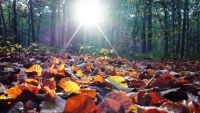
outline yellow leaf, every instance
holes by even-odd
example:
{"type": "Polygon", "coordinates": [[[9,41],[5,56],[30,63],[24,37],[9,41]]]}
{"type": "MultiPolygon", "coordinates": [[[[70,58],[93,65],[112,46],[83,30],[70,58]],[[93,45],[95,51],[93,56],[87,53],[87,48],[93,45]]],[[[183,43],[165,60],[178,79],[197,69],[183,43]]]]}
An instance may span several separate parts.
{"type": "Polygon", "coordinates": [[[81,77],[81,80],[77,81],[82,84],[86,84],[91,83],[89,82],[93,79],[89,76],[85,76],[81,77]]]}
{"type": "Polygon", "coordinates": [[[58,85],[62,88],[63,88],[64,91],[70,93],[79,93],[80,92],[80,88],[78,84],[72,81],[63,79],[61,80],[60,81],[58,85]]]}
{"type": "Polygon", "coordinates": [[[26,72],[37,72],[38,76],[41,76],[42,70],[41,66],[37,64],[36,64],[31,67],[27,69],[26,68],[26,72]]]}
{"type": "Polygon", "coordinates": [[[61,60],[61,63],[58,68],[58,71],[63,71],[64,69],[64,64],[61,60]]]}
{"type": "Polygon", "coordinates": [[[81,77],[83,76],[83,74],[82,70],[78,70],[76,74],[76,76],[81,77]]]}
{"type": "Polygon", "coordinates": [[[138,113],[138,109],[137,106],[133,105],[131,105],[128,110],[128,112],[131,112],[138,113]]]}
{"type": "Polygon", "coordinates": [[[119,89],[123,89],[128,88],[128,85],[125,80],[122,76],[110,76],[105,80],[107,81],[113,85],[117,88],[119,89]]]}
{"type": "Polygon", "coordinates": [[[6,100],[8,98],[4,95],[0,95],[0,100],[6,100]]]}

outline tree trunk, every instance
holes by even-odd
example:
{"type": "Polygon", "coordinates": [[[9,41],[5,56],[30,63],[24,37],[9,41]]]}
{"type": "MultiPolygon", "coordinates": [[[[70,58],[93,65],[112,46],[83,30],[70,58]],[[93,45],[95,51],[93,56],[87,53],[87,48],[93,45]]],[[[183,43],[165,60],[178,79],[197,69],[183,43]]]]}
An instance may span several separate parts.
{"type": "Polygon", "coordinates": [[[141,37],[142,41],[142,53],[146,53],[147,52],[146,49],[146,18],[147,6],[148,5],[144,4],[143,17],[142,31],[141,37]]]}
{"type": "Polygon", "coordinates": [[[6,36],[7,32],[6,34],[7,31],[5,22],[3,10],[1,2],[0,4],[0,13],[1,15],[0,20],[1,24],[0,22],[1,27],[1,31],[0,29],[1,35],[3,36],[3,40],[4,44],[3,42],[4,45],[6,40],[6,36]]]}
{"type": "Polygon", "coordinates": [[[167,57],[169,56],[169,49],[168,45],[169,41],[168,36],[168,13],[166,7],[166,2],[165,4],[164,0],[163,1],[162,5],[163,3],[164,13],[164,26],[165,24],[164,33],[164,38],[165,42],[164,47],[164,56],[167,57]]]}
{"type": "Polygon", "coordinates": [[[185,0],[184,7],[183,21],[183,27],[182,25],[183,30],[182,28],[182,34],[181,47],[181,58],[183,58],[185,54],[185,40],[187,32],[186,34],[187,31],[186,30],[187,25],[186,27],[187,17],[187,11],[188,7],[187,9],[188,5],[188,0],[185,0]]]}
{"type": "Polygon", "coordinates": [[[2,4],[0,4],[1,17],[2,19],[4,31],[5,38],[6,38],[7,32],[7,27],[6,26],[5,19],[3,11],[2,4]]]}
{"type": "Polygon", "coordinates": [[[176,2],[177,6],[177,10],[178,20],[177,19],[178,23],[177,27],[178,33],[178,38],[177,42],[176,46],[177,44],[176,51],[176,55],[179,59],[180,57],[180,51],[181,47],[180,49],[181,45],[181,32],[180,34],[181,30],[182,20],[181,7],[182,3],[181,5],[181,0],[177,0],[177,4],[176,2]]]}
{"type": "Polygon", "coordinates": [[[20,43],[19,41],[18,32],[17,26],[18,28],[17,23],[17,14],[16,5],[17,1],[15,0],[13,0],[12,9],[13,7],[13,23],[12,27],[13,25],[14,39],[15,44],[16,43],[20,43]]]}
{"type": "Polygon", "coordinates": [[[174,54],[176,50],[175,51],[176,47],[175,41],[176,37],[176,33],[175,35],[176,29],[176,3],[175,5],[176,1],[172,0],[172,29],[173,37],[172,35],[173,40],[172,38],[171,52],[171,57],[174,57],[174,54]]]}
{"type": "Polygon", "coordinates": [[[147,10],[147,35],[148,45],[147,43],[148,47],[147,45],[147,51],[150,52],[152,51],[152,0],[146,0],[147,10]]]}
{"type": "Polygon", "coordinates": [[[52,9],[51,18],[51,43],[50,41],[51,46],[55,46],[56,42],[55,43],[56,39],[56,2],[57,1],[53,0],[52,1],[51,9],[52,7],[51,11],[52,9]]]}
{"type": "Polygon", "coordinates": [[[32,36],[31,36],[34,43],[36,42],[36,44],[38,40],[36,39],[35,34],[35,25],[34,16],[33,5],[33,1],[31,0],[29,0],[29,5],[30,17],[31,31],[32,36]]]}
{"type": "Polygon", "coordinates": [[[64,44],[65,41],[66,43],[66,28],[68,20],[67,21],[68,11],[69,13],[68,9],[69,11],[68,6],[67,2],[68,3],[67,1],[69,0],[64,0],[63,11],[63,20],[62,24],[63,22],[62,29],[61,42],[60,43],[62,47],[64,44]]]}

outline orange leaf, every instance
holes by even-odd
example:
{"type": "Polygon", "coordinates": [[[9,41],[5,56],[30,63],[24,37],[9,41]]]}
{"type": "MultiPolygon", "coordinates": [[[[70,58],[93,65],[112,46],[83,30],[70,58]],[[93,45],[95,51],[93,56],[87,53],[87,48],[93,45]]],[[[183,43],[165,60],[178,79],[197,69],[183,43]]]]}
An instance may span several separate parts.
{"type": "Polygon", "coordinates": [[[51,97],[55,97],[56,95],[56,93],[54,89],[51,89],[47,86],[45,86],[44,89],[45,93],[51,96],[51,97]]]}
{"type": "Polygon", "coordinates": [[[27,87],[27,89],[32,92],[36,94],[39,94],[39,90],[41,90],[36,86],[29,84],[25,86],[27,87]]]}
{"type": "Polygon", "coordinates": [[[80,93],[81,91],[81,95],[82,94],[89,96],[94,99],[95,99],[97,94],[96,90],[92,89],[81,89],[80,93]]]}
{"type": "Polygon", "coordinates": [[[31,68],[26,69],[26,72],[36,72],[38,76],[41,76],[42,72],[42,69],[40,65],[36,64],[30,67],[31,68]]]}
{"type": "Polygon", "coordinates": [[[67,98],[67,102],[66,104],[64,113],[93,113],[94,110],[96,106],[95,101],[90,97],[86,95],[77,95],[73,97],[72,97],[68,99],[67,98]]]}
{"type": "Polygon", "coordinates": [[[11,88],[6,90],[5,93],[6,95],[7,93],[8,97],[12,98],[10,99],[14,99],[17,98],[22,92],[22,88],[21,90],[20,86],[16,85],[17,86],[11,87],[11,88]]]}
{"type": "Polygon", "coordinates": [[[96,82],[102,83],[105,82],[105,81],[102,75],[96,75],[93,80],[94,84],[96,82]]]}
{"type": "Polygon", "coordinates": [[[27,78],[26,80],[25,78],[25,82],[28,83],[33,84],[37,84],[37,86],[40,82],[36,79],[27,78]]]}
{"type": "Polygon", "coordinates": [[[6,95],[7,93],[8,97],[12,98],[10,99],[16,99],[20,94],[21,96],[21,94],[24,90],[28,90],[36,94],[40,93],[39,92],[39,88],[38,88],[35,86],[29,84],[27,85],[21,84],[23,85],[17,85],[13,87],[11,87],[11,88],[6,90],[5,93],[6,95]]]}

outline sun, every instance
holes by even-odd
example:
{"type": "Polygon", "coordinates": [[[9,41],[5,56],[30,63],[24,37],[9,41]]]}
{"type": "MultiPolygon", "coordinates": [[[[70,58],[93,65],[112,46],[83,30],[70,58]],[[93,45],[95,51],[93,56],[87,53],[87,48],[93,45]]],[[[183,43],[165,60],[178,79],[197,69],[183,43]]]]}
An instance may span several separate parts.
{"type": "Polygon", "coordinates": [[[104,21],[103,18],[103,8],[101,4],[98,0],[80,0],[76,6],[76,18],[79,23],[83,25],[94,25],[102,23],[104,21]]]}

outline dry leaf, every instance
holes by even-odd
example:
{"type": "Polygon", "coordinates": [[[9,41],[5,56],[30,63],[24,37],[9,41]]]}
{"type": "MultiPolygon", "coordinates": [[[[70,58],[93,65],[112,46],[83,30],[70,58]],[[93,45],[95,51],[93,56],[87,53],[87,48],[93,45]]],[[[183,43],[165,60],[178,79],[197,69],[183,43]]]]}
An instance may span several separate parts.
{"type": "Polygon", "coordinates": [[[93,79],[94,84],[95,82],[100,83],[106,82],[105,81],[102,75],[96,75],[93,79]]]}
{"type": "Polygon", "coordinates": [[[125,80],[122,76],[110,76],[105,80],[115,86],[117,89],[124,89],[128,88],[128,85],[125,80]]]}
{"type": "Polygon", "coordinates": [[[81,94],[82,95],[77,95],[68,99],[67,100],[65,109],[64,113],[93,113],[93,112],[96,107],[95,101],[89,96],[81,94]]]}
{"type": "Polygon", "coordinates": [[[96,90],[92,89],[81,89],[80,92],[82,94],[89,96],[94,99],[96,98],[97,94],[96,90]]]}
{"type": "Polygon", "coordinates": [[[10,88],[5,91],[5,94],[7,94],[9,98],[14,99],[18,97],[22,92],[22,90],[20,86],[18,85],[15,86],[10,88]]]}
{"type": "Polygon", "coordinates": [[[1,96],[0,94],[0,100],[6,100],[8,98],[6,96],[2,94],[1,96]]]}
{"type": "Polygon", "coordinates": [[[109,93],[108,93],[105,98],[109,98],[113,100],[115,100],[122,105],[125,110],[129,110],[128,109],[131,105],[132,103],[130,98],[125,92],[119,91],[113,91],[109,93]]]}
{"type": "Polygon", "coordinates": [[[36,64],[27,69],[26,70],[27,74],[29,72],[36,72],[38,76],[41,76],[42,72],[42,69],[40,65],[36,64]]]}
{"type": "Polygon", "coordinates": [[[83,74],[82,70],[79,69],[76,73],[76,76],[81,77],[83,76],[83,74]]]}
{"type": "Polygon", "coordinates": [[[112,99],[106,98],[96,107],[95,113],[120,113],[121,104],[117,101],[112,99]]]}
{"type": "Polygon", "coordinates": [[[24,80],[26,81],[24,82],[32,84],[37,84],[37,86],[40,82],[38,81],[40,80],[28,78],[24,80]]]}
{"type": "Polygon", "coordinates": [[[58,85],[62,88],[63,88],[64,91],[70,93],[79,93],[80,92],[80,88],[78,84],[72,81],[64,79],[61,79],[58,85]]]}

